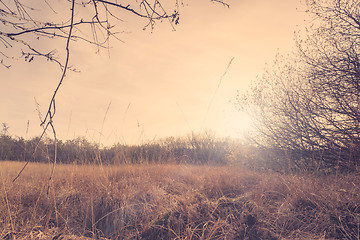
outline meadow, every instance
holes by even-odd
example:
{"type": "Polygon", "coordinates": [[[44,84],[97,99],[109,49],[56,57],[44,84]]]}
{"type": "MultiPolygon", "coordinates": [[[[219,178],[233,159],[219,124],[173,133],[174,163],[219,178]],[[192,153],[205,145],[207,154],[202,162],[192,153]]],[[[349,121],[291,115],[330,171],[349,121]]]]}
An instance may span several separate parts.
{"type": "Polygon", "coordinates": [[[14,161],[0,161],[0,239],[183,239],[355,239],[360,239],[360,177],[358,173],[340,175],[317,176],[305,173],[291,174],[278,173],[270,170],[256,170],[234,165],[220,166],[176,164],[140,164],[96,165],[57,164],[52,181],[48,182],[52,166],[45,163],[30,163],[18,180],[11,182],[25,163],[14,161]]]}

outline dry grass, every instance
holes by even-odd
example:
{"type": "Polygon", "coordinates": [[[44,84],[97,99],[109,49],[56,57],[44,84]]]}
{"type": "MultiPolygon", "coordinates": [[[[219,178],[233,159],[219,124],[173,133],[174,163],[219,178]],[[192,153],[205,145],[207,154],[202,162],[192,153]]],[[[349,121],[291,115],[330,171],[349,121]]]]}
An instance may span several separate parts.
{"type": "Polygon", "coordinates": [[[63,165],[57,166],[53,182],[48,195],[46,193],[51,166],[44,164],[31,164],[16,182],[12,183],[13,178],[21,167],[21,163],[2,161],[0,165],[0,239],[74,239],[97,238],[122,239],[345,239],[359,239],[360,209],[360,176],[350,175],[335,179],[334,177],[318,178],[311,176],[292,176],[266,172],[258,172],[239,168],[174,165],[125,165],[114,167],[63,165]]]}

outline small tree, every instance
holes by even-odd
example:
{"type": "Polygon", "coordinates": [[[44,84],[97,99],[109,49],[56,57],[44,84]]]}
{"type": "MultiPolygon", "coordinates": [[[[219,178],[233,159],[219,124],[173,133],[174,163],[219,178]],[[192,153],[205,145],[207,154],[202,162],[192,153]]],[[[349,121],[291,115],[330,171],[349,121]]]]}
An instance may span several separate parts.
{"type": "Polygon", "coordinates": [[[7,123],[2,123],[1,137],[2,136],[9,135],[9,133],[8,129],[10,128],[7,123]]]}
{"type": "Polygon", "coordinates": [[[0,160],[7,160],[10,152],[11,146],[11,138],[8,131],[9,127],[7,123],[2,123],[2,129],[0,135],[0,160]]]}

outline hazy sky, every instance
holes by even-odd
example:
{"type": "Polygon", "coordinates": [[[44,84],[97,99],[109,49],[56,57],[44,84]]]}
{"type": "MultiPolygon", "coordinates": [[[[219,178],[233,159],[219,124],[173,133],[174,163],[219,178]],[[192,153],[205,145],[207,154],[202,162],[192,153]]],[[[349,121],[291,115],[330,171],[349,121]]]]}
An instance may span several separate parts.
{"type": "MultiPolygon", "coordinates": [[[[180,23],[173,32],[171,26],[165,22],[156,26],[153,32],[142,30],[143,23],[139,22],[126,21],[119,23],[127,33],[119,35],[124,43],[112,39],[110,57],[105,50],[97,56],[96,49],[85,44],[72,44],[71,49],[71,62],[81,73],[69,72],[57,98],[57,111],[54,121],[58,136],[62,139],[71,139],[77,136],[84,136],[93,141],[100,141],[104,144],[121,143],[140,143],[144,141],[170,136],[176,136],[211,129],[217,132],[218,136],[241,136],[250,123],[242,114],[237,112],[231,101],[235,98],[237,91],[245,91],[249,84],[262,74],[267,63],[271,65],[277,52],[288,53],[294,48],[294,32],[304,26],[307,15],[302,11],[303,7],[298,0],[239,0],[229,1],[231,8],[225,8],[208,0],[184,0],[186,5],[180,11],[180,23]],[[218,89],[219,82],[232,58],[234,59],[218,89]]],[[[41,114],[45,114],[50,98],[56,86],[61,74],[58,66],[40,60],[29,63],[19,60],[15,62],[10,70],[0,67],[0,122],[8,122],[10,133],[17,136],[32,137],[41,133],[40,123],[34,98],[40,105],[41,114]],[[28,134],[26,131],[28,119],[30,123],[28,134]]]]}

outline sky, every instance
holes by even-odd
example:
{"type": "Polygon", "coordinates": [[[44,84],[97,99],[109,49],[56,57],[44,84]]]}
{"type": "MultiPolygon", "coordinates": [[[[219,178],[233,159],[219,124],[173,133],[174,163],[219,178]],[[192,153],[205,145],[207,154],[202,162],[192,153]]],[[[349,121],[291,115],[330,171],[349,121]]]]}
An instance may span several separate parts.
{"type": "MultiPolygon", "coordinates": [[[[180,8],[180,23],[174,31],[166,21],[156,25],[153,31],[143,29],[144,23],[131,17],[119,23],[118,27],[125,31],[118,36],[122,41],[110,40],[110,55],[106,50],[96,54],[97,49],[84,43],[72,43],[71,48],[70,62],[81,72],[68,72],[56,100],[57,111],[54,120],[57,136],[63,140],[84,136],[90,140],[105,145],[111,145],[116,143],[129,144],[138,144],[171,136],[184,136],[192,132],[197,133],[210,130],[220,137],[242,138],[251,128],[251,121],[245,114],[238,111],[234,102],[237,92],[244,93],[274,60],[277,53],[286,54],[294,50],[294,32],[302,29],[307,23],[308,16],[303,12],[304,7],[300,1],[292,0],[229,0],[230,9],[206,0],[184,0],[184,6],[180,8]]],[[[56,64],[36,59],[30,63],[20,59],[12,62],[10,70],[0,66],[0,122],[8,124],[10,134],[21,137],[30,138],[41,134],[39,114],[45,115],[52,94],[61,76],[61,72],[56,64]]],[[[58,41],[52,48],[65,49],[64,42],[58,41]]]]}

